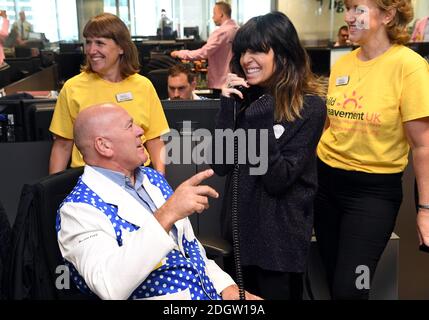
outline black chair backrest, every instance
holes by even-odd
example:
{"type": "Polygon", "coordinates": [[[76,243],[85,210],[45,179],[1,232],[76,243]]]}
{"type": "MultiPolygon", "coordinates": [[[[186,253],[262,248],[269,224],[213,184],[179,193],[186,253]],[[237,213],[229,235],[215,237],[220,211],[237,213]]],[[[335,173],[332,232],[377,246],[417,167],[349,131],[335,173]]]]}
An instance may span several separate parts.
{"type": "Polygon", "coordinates": [[[69,276],[56,273],[58,266],[64,266],[64,262],[58,246],[56,230],[56,215],[59,206],[76,185],[78,178],[83,172],[83,168],[75,168],[45,177],[32,184],[24,185],[20,201],[17,218],[14,225],[11,242],[11,258],[8,270],[8,275],[9,299],[59,299],[63,300],[78,299],[87,299],[91,298],[78,291],[71,282],[70,288],[64,289],[57,288],[56,283],[58,277],[62,276],[67,278],[69,276]]]}
{"type": "Polygon", "coordinates": [[[160,69],[156,70],[153,70],[148,73],[147,77],[152,83],[160,99],[167,99],[168,97],[168,90],[167,86],[168,76],[168,69],[160,69]]]}
{"type": "Polygon", "coordinates": [[[72,190],[76,184],[79,177],[83,172],[83,168],[78,168],[76,169],[70,169],[44,178],[36,184],[39,207],[40,234],[42,238],[42,241],[49,270],[52,275],[55,275],[55,271],[58,265],[63,265],[63,260],[58,246],[56,230],[55,226],[57,210],[62,202],[72,190]]]}
{"type": "Polygon", "coordinates": [[[174,59],[162,52],[153,52],[149,61],[147,65],[146,66],[147,70],[150,71],[160,69],[168,69],[173,66],[179,63],[179,61],[175,59],[174,59]]]}

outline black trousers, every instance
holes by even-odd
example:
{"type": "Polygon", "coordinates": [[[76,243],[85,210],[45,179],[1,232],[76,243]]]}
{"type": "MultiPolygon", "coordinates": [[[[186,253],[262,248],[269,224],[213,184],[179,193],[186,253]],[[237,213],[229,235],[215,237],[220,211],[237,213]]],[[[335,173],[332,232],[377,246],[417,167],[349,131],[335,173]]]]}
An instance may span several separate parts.
{"type": "Polygon", "coordinates": [[[314,225],[318,245],[327,276],[328,283],[332,299],[369,299],[369,289],[356,284],[365,282],[363,278],[357,279],[364,274],[364,270],[369,270],[370,281],[372,281],[378,262],[388,242],[393,231],[402,199],[402,173],[392,174],[372,174],[331,168],[319,160],[318,165],[318,175],[319,187],[315,202],[314,225]]]}
{"type": "Polygon", "coordinates": [[[267,300],[302,300],[303,292],[303,278],[301,273],[280,272],[265,270],[255,266],[243,266],[243,272],[245,289],[249,292],[257,295],[267,300]]]}

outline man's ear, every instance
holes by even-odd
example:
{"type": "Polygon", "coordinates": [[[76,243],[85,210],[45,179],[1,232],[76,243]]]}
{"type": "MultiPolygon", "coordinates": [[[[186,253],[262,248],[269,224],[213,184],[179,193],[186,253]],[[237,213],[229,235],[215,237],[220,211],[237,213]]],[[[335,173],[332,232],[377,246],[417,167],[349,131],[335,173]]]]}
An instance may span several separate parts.
{"type": "Polygon", "coordinates": [[[197,84],[196,79],[195,79],[190,83],[192,90],[192,91],[196,90],[197,84]]]}
{"type": "Polygon", "coordinates": [[[112,144],[109,140],[102,137],[98,137],[95,139],[94,146],[95,150],[101,155],[105,157],[111,157],[113,154],[112,144]]]}

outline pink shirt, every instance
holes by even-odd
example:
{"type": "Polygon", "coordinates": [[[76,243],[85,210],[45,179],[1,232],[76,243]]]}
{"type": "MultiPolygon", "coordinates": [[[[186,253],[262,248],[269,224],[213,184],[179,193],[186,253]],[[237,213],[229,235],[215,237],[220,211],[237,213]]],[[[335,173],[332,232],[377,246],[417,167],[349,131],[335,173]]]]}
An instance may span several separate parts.
{"type": "Polygon", "coordinates": [[[0,30],[0,65],[2,65],[5,57],[4,55],[3,44],[8,35],[9,24],[9,20],[5,19],[2,19],[2,26],[0,30]]]}
{"type": "Polygon", "coordinates": [[[190,51],[188,50],[179,50],[178,55],[179,59],[192,60],[208,59],[208,88],[220,89],[226,81],[227,74],[229,73],[229,64],[232,58],[232,42],[239,27],[238,26],[235,21],[230,19],[226,21],[210,35],[205,45],[199,49],[190,51]]]}
{"type": "Polygon", "coordinates": [[[424,17],[416,22],[414,29],[414,30],[411,37],[411,41],[417,42],[421,42],[426,40],[425,37],[425,31],[428,20],[429,17],[424,17]]]}

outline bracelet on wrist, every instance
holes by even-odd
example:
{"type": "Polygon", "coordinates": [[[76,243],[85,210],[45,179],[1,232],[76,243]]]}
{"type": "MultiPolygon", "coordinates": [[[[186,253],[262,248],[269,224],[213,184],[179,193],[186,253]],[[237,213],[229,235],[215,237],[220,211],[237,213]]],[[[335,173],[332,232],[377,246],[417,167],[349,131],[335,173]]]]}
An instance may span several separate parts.
{"type": "Polygon", "coordinates": [[[418,204],[417,207],[419,209],[425,209],[429,210],[429,204],[418,204]]]}

